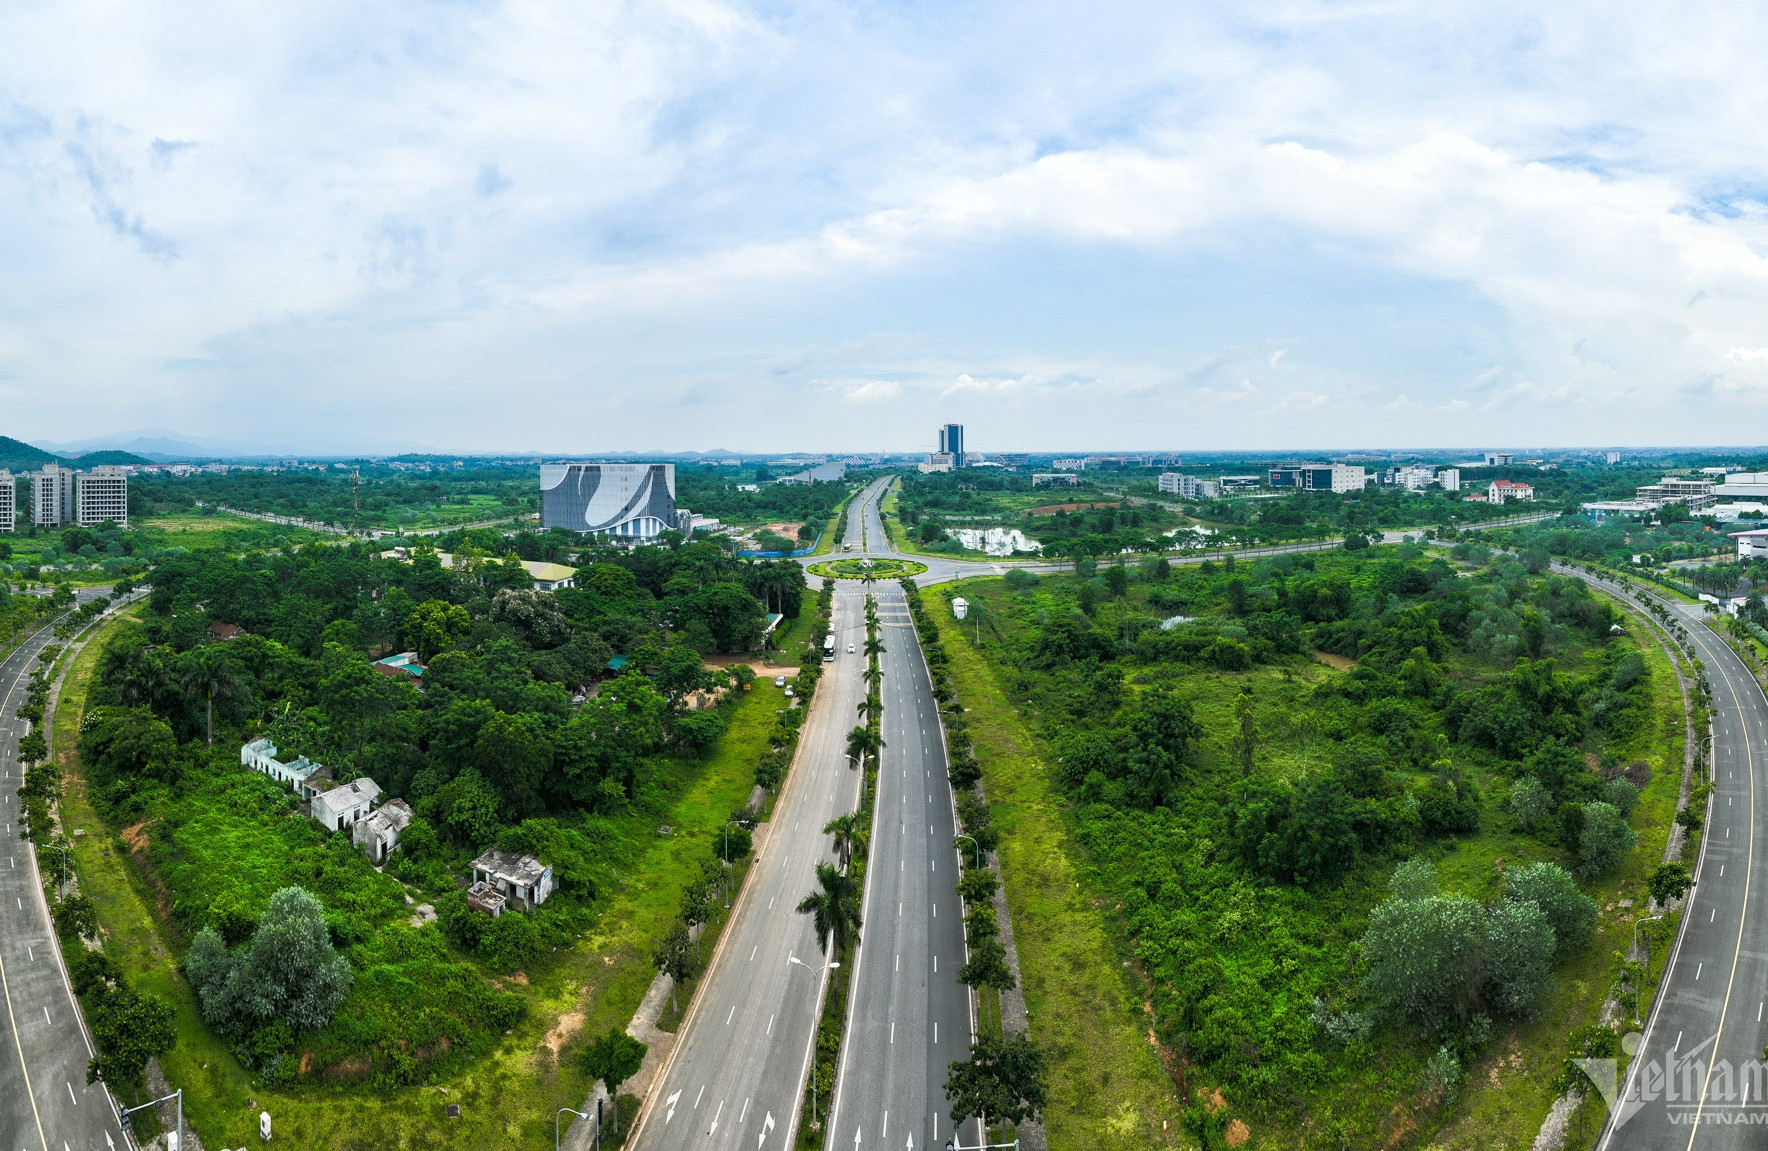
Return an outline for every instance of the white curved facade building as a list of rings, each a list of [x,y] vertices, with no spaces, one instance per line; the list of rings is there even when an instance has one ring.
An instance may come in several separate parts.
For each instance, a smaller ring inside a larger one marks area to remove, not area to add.
[[[541,520],[542,530],[556,527],[579,532],[610,535],[635,542],[654,540],[664,530],[677,528],[674,464],[608,464],[580,463],[540,466]]]

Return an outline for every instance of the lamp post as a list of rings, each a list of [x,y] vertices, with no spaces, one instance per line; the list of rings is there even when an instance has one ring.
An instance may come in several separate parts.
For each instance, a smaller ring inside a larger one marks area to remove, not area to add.
[[[119,1122],[126,1132],[130,1127],[129,1115],[133,1112],[156,1106],[169,1100],[177,1099],[177,1112],[175,1137],[167,1151],[182,1151],[182,1088],[171,1094],[133,1107],[122,1109],[119,1114]]]
[[[976,840],[971,836],[960,834],[956,834],[953,838],[960,839],[969,840],[975,848],[976,860],[976,866],[980,869],[980,847]]]
[[[823,973],[840,967],[840,963],[836,960],[819,967],[814,967],[804,962],[794,955],[789,955],[789,963],[797,964],[815,972]],[[816,1064],[813,1058],[811,1069],[811,1082],[813,1098],[813,1122],[816,1121],[818,1109],[817,1096],[817,1071]]]
[[[67,857],[68,848],[64,845],[52,843],[42,845],[46,848],[56,850],[61,853],[61,877],[58,889],[58,898],[65,896]]]
[[[723,851],[724,863],[727,869],[730,863],[728,852],[728,828],[734,824],[740,827],[746,826],[738,821],[727,821],[723,830]],[[730,908],[730,881],[727,873],[725,877],[725,910]]]
[[[1633,946],[1636,951],[1639,945],[1639,928],[1642,924],[1664,919],[1664,914],[1655,916],[1648,916],[1635,921]],[[1646,957],[1642,972],[1641,983],[1649,973],[1649,937],[1646,943]],[[1635,995],[1635,1005],[1636,1023],[1641,1023],[1639,1012],[1639,1002],[1640,994]],[[1638,991],[1643,993],[1643,986]]]
[[[561,1107],[555,1114],[555,1151],[559,1151],[560,1145],[560,1120],[563,1114],[568,1112],[580,1118],[590,1118],[587,1114],[568,1107]],[[599,1125],[597,1134],[599,1142]]]

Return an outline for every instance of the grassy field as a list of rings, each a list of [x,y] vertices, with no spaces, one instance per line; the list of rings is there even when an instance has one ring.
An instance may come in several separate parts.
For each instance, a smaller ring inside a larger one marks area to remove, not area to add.
[[[172,1083],[185,1088],[186,1117],[208,1146],[239,1146],[255,1140],[257,1111],[271,1112],[279,1138],[312,1148],[545,1147],[557,1107],[581,1105],[590,1085],[575,1064],[572,1037],[626,1025],[655,975],[649,959],[655,940],[675,918],[684,882],[698,874],[698,860],[711,853],[725,818],[750,795],[753,769],[784,696],[764,681],[735,705],[726,737],[707,759],[679,767],[669,781],[671,836],[656,836],[621,889],[605,897],[596,925],[574,949],[531,973],[525,989],[518,980],[502,980],[529,1000],[529,1013],[478,1067],[443,1084],[374,1092],[348,1084],[269,1091],[239,1066],[225,1043],[202,1024],[195,999],[177,967],[186,943],[165,923],[163,896],[114,829],[105,829],[85,794],[73,745],[90,677],[101,648],[96,641],[77,659],[55,724],[55,755],[68,773],[63,815],[68,827],[86,828],[73,856],[82,885],[98,906],[107,948],[137,987],[163,997],[176,1006],[178,1044],[163,1062]],[[445,1119],[444,1105],[460,1104],[461,1119]]]
[[[1053,1149],[1129,1146],[1162,1141],[1192,1142],[1177,1130],[1180,1102],[1166,1068],[1178,1064],[1174,1054],[1154,1048],[1135,947],[1114,915],[1111,861],[1091,859],[1077,839],[1073,811],[1053,777],[1048,753],[1003,686],[1011,672],[990,662],[996,644],[978,652],[943,603],[930,604],[951,658],[954,683],[967,708],[996,824],[1003,833],[1000,857],[1035,1037],[1050,1048],[1052,1097],[1045,1119]],[[1630,940],[1632,920],[1645,904],[1644,875],[1661,859],[1676,803],[1683,752],[1682,701],[1668,660],[1639,621],[1630,618],[1625,643],[1641,652],[1651,671],[1653,721],[1625,754],[1647,759],[1654,772],[1630,821],[1641,839],[1621,869],[1584,888],[1601,908],[1595,943],[1557,972],[1558,985],[1537,1020],[1501,1029],[1446,1110],[1406,1098],[1426,1044],[1383,1042],[1372,1049],[1379,1056],[1358,1067],[1342,1063],[1318,1087],[1299,1093],[1290,1105],[1263,1105],[1226,1096],[1252,1147],[1338,1146],[1346,1131],[1379,1132],[1385,1145],[1478,1149],[1528,1147],[1551,1103],[1568,1032],[1593,1021],[1610,985],[1611,954]],[[1294,722],[1313,686],[1341,673],[1321,663],[1256,667],[1250,673],[1189,673],[1176,682],[1209,736],[1199,755],[1226,758],[1235,697],[1245,688],[1256,701],[1261,773],[1292,778],[1321,766],[1321,751]],[[1418,852],[1437,860],[1445,888],[1489,901],[1501,891],[1503,866],[1558,857],[1554,849],[1517,828],[1503,805],[1508,783],[1490,771],[1476,769],[1486,800],[1479,834],[1423,842]],[[968,580],[954,589],[1004,621],[1011,613],[1001,579]],[[1332,894],[1335,902],[1372,904],[1392,861]],[[1561,668],[1576,675],[1595,667],[1593,650],[1560,651]],[[1209,1088],[1208,1077],[1192,1066],[1188,1084]],[[1345,1060],[1344,1049],[1326,1046],[1326,1058]]]

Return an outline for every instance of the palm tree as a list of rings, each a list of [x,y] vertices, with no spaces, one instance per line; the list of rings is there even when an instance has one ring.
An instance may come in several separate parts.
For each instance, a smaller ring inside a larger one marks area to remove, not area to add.
[[[881,700],[876,694],[867,694],[860,702],[857,707],[857,712],[863,721],[868,723],[882,714],[882,707]]]
[[[797,912],[813,915],[819,947],[825,956],[841,953],[860,942],[861,904],[859,884],[850,876],[836,868],[834,864],[825,862],[817,865],[818,886],[797,905]]]
[[[227,659],[215,648],[199,648],[189,653],[184,659],[179,680],[180,686],[189,700],[203,699],[206,706],[206,741],[208,746],[213,746],[213,713],[215,700],[229,701],[243,694],[244,688]]]
[[[846,753],[851,764],[857,760],[857,766],[863,766],[864,758],[871,750],[871,734],[868,728],[864,726],[855,726],[850,732],[847,740]]]
[[[823,832],[834,837],[834,848],[842,863],[843,870],[849,870],[853,855],[862,845],[865,838],[861,822],[860,812],[856,811],[832,819],[823,827]]]
[[[863,676],[872,693],[877,693],[883,676],[881,668],[874,662],[869,665]]]
[[[875,632],[868,635],[864,648],[865,654],[872,658],[887,652],[882,640]]]

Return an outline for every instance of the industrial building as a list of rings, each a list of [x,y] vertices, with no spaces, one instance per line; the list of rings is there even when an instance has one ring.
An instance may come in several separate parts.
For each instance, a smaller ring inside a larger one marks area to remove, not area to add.
[[[620,541],[637,543],[654,541],[663,531],[677,529],[680,518],[675,501],[675,469],[673,464],[617,463],[575,463],[540,465],[541,529],[555,528],[613,537]]]

